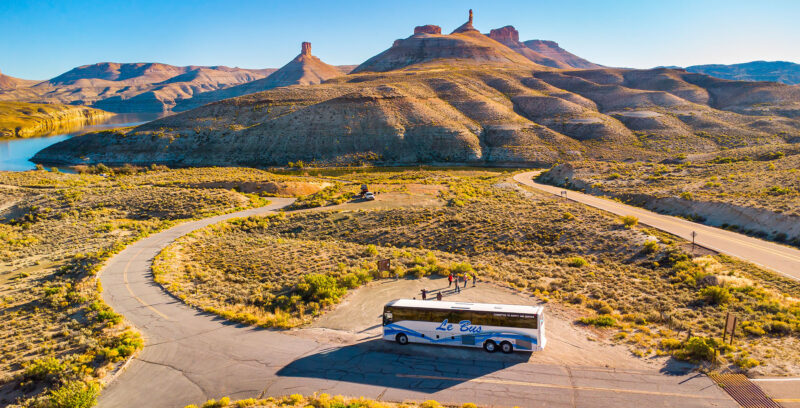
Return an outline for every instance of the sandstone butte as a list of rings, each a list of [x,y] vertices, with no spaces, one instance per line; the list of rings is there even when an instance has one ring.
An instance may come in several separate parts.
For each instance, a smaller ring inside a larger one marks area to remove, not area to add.
[[[776,83],[728,81],[675,69],[638,70],[609,68],[560,69],[535,62],[521,53],[516,29],[505,27],[485,36],[475,29],[472,17],[448,36],[431,26],[415,29],[413,35],[395,41],[391,47],[356,67],[351,74],[336,77],[316,85],[294,85],[223,100],[140,126],[123,134],[104,132],[77,137],[44,149],[33,161],[68,164],[77,163],[199,165],[280,165],[299,160],[321,164],[373,163],[378,164],[455,163],[504,165],[539,165],[584,158],[624,160],[630,158],[661,160],[683,153],[717,152],[730,147],[784,143],[800,140],[800,88]]]

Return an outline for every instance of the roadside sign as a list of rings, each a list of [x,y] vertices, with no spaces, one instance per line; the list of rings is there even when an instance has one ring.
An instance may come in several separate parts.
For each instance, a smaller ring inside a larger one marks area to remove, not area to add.
[[[377,262],[378,270],[379,271],[389,271],[390,269],[390,259],[382,259]]]
[[[727,312],[723,335],[723,344],[727,336],[730,343],[733,343],[734,334],[737,321],[737,317],[729,312]]]

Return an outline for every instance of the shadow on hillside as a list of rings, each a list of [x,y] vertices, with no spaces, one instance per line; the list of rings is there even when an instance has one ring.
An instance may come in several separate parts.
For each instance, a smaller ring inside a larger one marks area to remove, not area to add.
[[[278,372],[277,376],[315,378],[404,389],[425,392],[436,392],[485,375],[527,362],[532,357],[530,353],[515,353],[507,355],[500,353],[489,354],[480,349],[413,344],[402,346],[381,340],[373,340],[349,346],[332,348],[293,361]]]

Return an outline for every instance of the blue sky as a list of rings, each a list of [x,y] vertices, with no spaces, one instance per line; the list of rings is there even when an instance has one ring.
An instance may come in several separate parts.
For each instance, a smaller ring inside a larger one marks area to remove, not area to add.
[[[124,62],[159,62],[177,65],[224,65],[251,68],[279,67],[299,53],[300,41],[312,41],[313,53],[331,64],[356,64],[389,47],[394,39],[408,37],[416,25],[437,24],[447,33],[465,21],[468,7],[475,10],[475,27],[484,32],[509,24],[519,29],[521,39],[551,39],[575,54],[604,65],[643,68],[664,65],[688,66],[697,64],[745,62],[755,60],[786,60],[800,63],[800,25],[795,21],[800,14],[800,0],[676,0],[650,1],[646,0],[470,1],[293,1],[251,0],[205,1],[201,0],[53,1],[0,0],[0,70],[7,75],[32,79],[48,79],[76,66],[105,61]]]

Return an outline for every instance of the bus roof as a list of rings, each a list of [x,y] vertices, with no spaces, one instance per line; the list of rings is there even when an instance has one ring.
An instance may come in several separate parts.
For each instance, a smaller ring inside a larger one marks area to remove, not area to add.
[[[544,308],[540,306],[524,305],[491,304],[485,303],[456,302],[428,300],[404,299],[396,299],[387,303],[386,306],[390,306],[431,309],[444,310],[464,310],[484,312],[491,312],[527,314],[534,314],[541,315]]]

